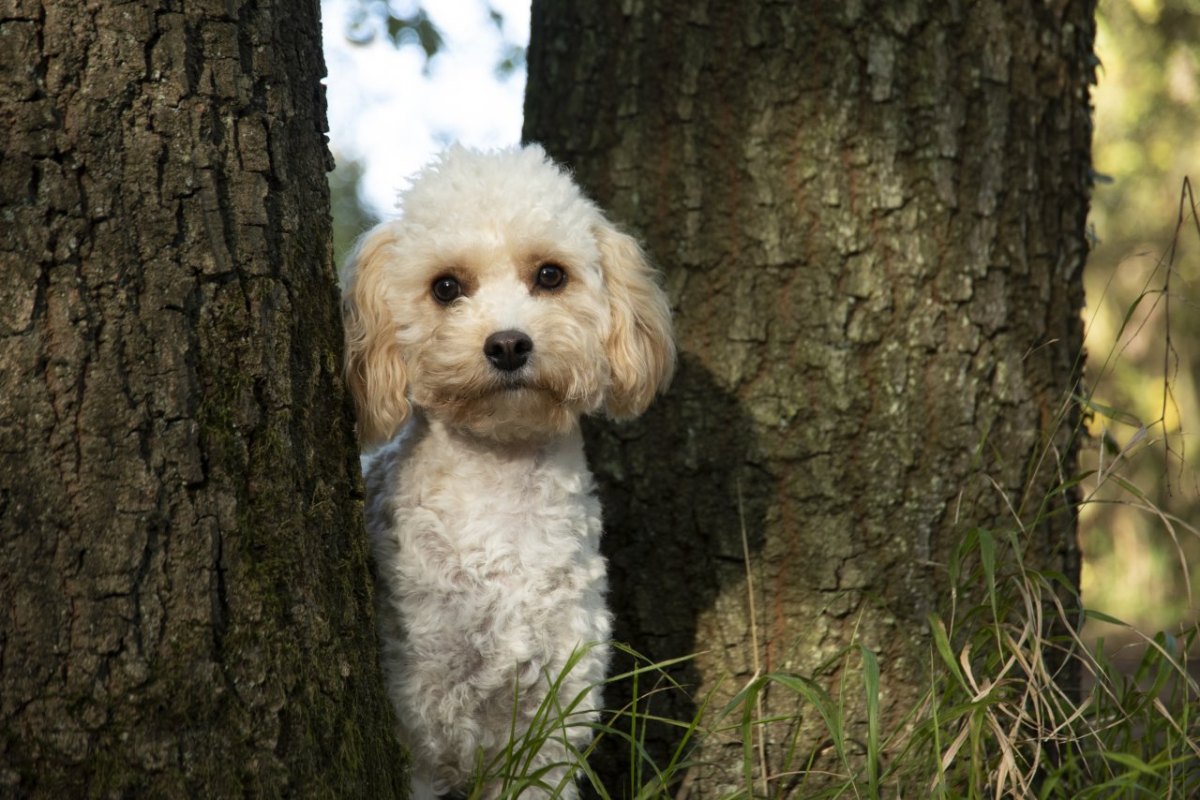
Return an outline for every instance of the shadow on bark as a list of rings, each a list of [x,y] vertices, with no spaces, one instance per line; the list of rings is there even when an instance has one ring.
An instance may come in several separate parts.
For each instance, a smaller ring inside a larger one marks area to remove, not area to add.
[[[584,425],[588,451],[604,508],[605,528],[602,550],[609,561],[610,605],[616,616],[614,638],[657,663],[723,645],[696,640],[698,621],[726,586],[745,586],[742,528],[752,557],[761,548],[771,480],[763,468],[751,421],[736,398],[718,386],[711,373],[694,357],[683,353],[672,388],[638,421],[628,425],[593,420]],[[698,713],[693,697],[701,682],[691,661],[671,667],[669,674],[688,691],[668,688],[650,674],[641,679],[639,713],[688,722]],[[608,736],[591,761],[610,789],[630,783],[629,743]],[[675,727],[651,723],[645,732],[647,752],[657,765],[666,763],[683,733]],[[617,710],[630,703],[634,689],[629,681],[608,687],[606,707]],[[631,656],[617,652],[610,673],[621,674],[634,666]],[[617,724],[628,731],[627,718]]]

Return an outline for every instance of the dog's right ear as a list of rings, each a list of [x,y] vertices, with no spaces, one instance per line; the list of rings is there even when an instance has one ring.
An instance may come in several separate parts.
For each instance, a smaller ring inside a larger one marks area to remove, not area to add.
[[[345,376],[356,406],[360,444],[367,446],[385,442],[393,436],[411,412],[407,396],[407,376],[397,335],[397,321],[393,309],[388,264],[397,258],[394,228],[388,223],[381,223],[361,238],[343,269],[343,317],[345,337]]]
[[[606,347],[612,379],[606,400],[607,413],[616,419],[636,417],[646,410],[657,392],[665,390],[674,372],[676,355],[668,300],[636,240],[605,221],[595,229],[605,283],[610,299],[612,328]]]

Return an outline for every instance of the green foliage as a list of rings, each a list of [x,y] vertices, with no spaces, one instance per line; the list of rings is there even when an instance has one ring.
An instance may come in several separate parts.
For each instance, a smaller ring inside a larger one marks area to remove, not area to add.
[[[714,711],[705,700],[693,720],[653,720],[677,728],[680,742],[665,763],[654,763],[643,744],[645,698],[660,691],[686,691],[666,675],[671,663],[651,663],[636,654],[639,666],[609,683],[633,686],[634,698],[593,726],[597,739],[578,759],[573,771],[601,797],[670,798],[703,766],[696,743],[735,736],[741,749],[743,785],[728,797],[889,798],[1188,798],[1200,794],[1200,689],[1187,667],[1196,632],[1180,638],[1161,633],[1147,639],[1133,671],[1121,671],[1102,652],[1088,649],[1062,601],[1063,578],[1027,569],[1019,528],[995,532],[979,528],[966,531],[947,568],[957,579],[951,597],[977,596],[976,603],[948,603],[946,614],[929,615],[928,688],[898,724],[886,729],[880,715],[881,667],[873,651],[856,643],[812,676],[776,672],[751,678],[725,707]],[[537,748],[579,721],[581,695],[564,707],[547,699],[527,734],[516,737],[506,753],[485,767],[471,798],[485,796],[487,781],[500,781],[500,797],[515,797],[528,786],[556,789],[544,783],[545,770],[530,770]],[[798,700],[798,714],[819,719],[829,758],[802,750],[796,738],[788,743],[786,763],[774,774],[764,774],[756,747],[767,726],[781,721],[758,716],[758,697],[768,691],[786,691]],[[620,739],[628,756],[628,786],[609,786],[585,761],[605,737]],[[853,735],[856,724],[841,700],[853,693],[866,698],[866,737]],[[1082,670],[1086,690],[1073,691],[1068,677]],[[1087,612],[1135,635],[1133,629],[1100,612]]]
[[[1185,175],[1200,176],[1200,18],[1195,0],[1107,0],[1099,7],[1097,49],[1103,64],[1096,92],[1095,165],[1113,179],[1095,187],[1092,224],[1099,241],[1085,272],[1089,360],[1086,378],[1094,393],[1092,434],[1106,444],[1089,466],[1101,473],[1117,460],[1123,465],[1124,477],[1148,502],[1116,502],[1125,490],[1115,484],[1098,487],[1081,518],[1081,541],[1084,549],[1083,592],[1089,604],[1118,614],[1143,628],[1154,629],[1195,618],[1200,611],[1189,587],[1200,574],[1200,540],[1178,527],[1161,526],[1159,512],[1177,520],[1200,520],[1200,486],[1185,478],[1200,466],[1200,450],[1191,445],[1200,417],[1200,314],[1195,313],[1200,259],[1166,259],[1181,208],[1179,187]],[[1093,623],[1092,630],[1104,632],[1104,623]],[[1103,410],[1120,408],[1119,416]]]
[[[342,265],[358,237],[379,221],[363,202],[359,190],[363,169],[359,161],[337,158],[335,170],[327,174],[330,189],[333,224],[333,248],[335,265]]]
[[[423,50],[427,60],[432,58],[445,46],[442,34],[433,23],[425,9],[419,6],[407,13],[390,3],[377,0],[360,0],[351,13],[346,37],[352,42],[361,45],[371,43],[382,32],[396,48],[414,44]]]
[[[425,55],[427,73],[429,61],[445,49],[446,43],[442,33],[421,4],[412,4],[410,8],[379,0],[360,0],[351,12],[346,31],[347,40],[358,45],[368,45],[382,35],[395,47],[419,46]],[[504,80],[524,70],[526,66],[525,47],[505,41],[495,69],[496,78]],[[502,32],[505,19],[501,13],[489,5],[488,10],[490,21]]]

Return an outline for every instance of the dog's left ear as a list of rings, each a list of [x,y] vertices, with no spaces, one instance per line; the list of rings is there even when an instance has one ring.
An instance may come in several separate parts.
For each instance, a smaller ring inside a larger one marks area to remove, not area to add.
[[[609,415],[618,418],[633,418],[646,410],[656,393],[666,388],[674,372],[676,349],[673,337],[668,301],[642,251],[634,239],[604,222],[595,229],[604,280],[609,297],[611,310],[611,330],[606,345],[611,372],[611,384],[606,399],[606,408]]]

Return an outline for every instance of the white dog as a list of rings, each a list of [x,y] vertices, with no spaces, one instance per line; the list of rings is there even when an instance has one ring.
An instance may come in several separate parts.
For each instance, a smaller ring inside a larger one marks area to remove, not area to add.
[[[634,239],[618,231],[538,146],[483,154],[456,147],[419,173],[401,199],[402,219],[377,225],[362,241],[343,275],[348,381],[355,399],[363,444],[387,442],[367,468],[367,521],[375,560],[385,671],[402,741],[412,753],[414,797],[430,797],[469,786],[475,771],[525,732],[574,651],[596,643],[562,681],[551,705],[563,708],[584,697],[567,726],[552,733],[530,765],[546,788],[533,794],[575,797],[571,759],[590,739],[608,659],[611,616],[605,606],[605,562],[599,554],[600,510],[583,452],[579,417],[602,409],[615,418],[639,415],[671,378],[675,354],[667,302]]]

